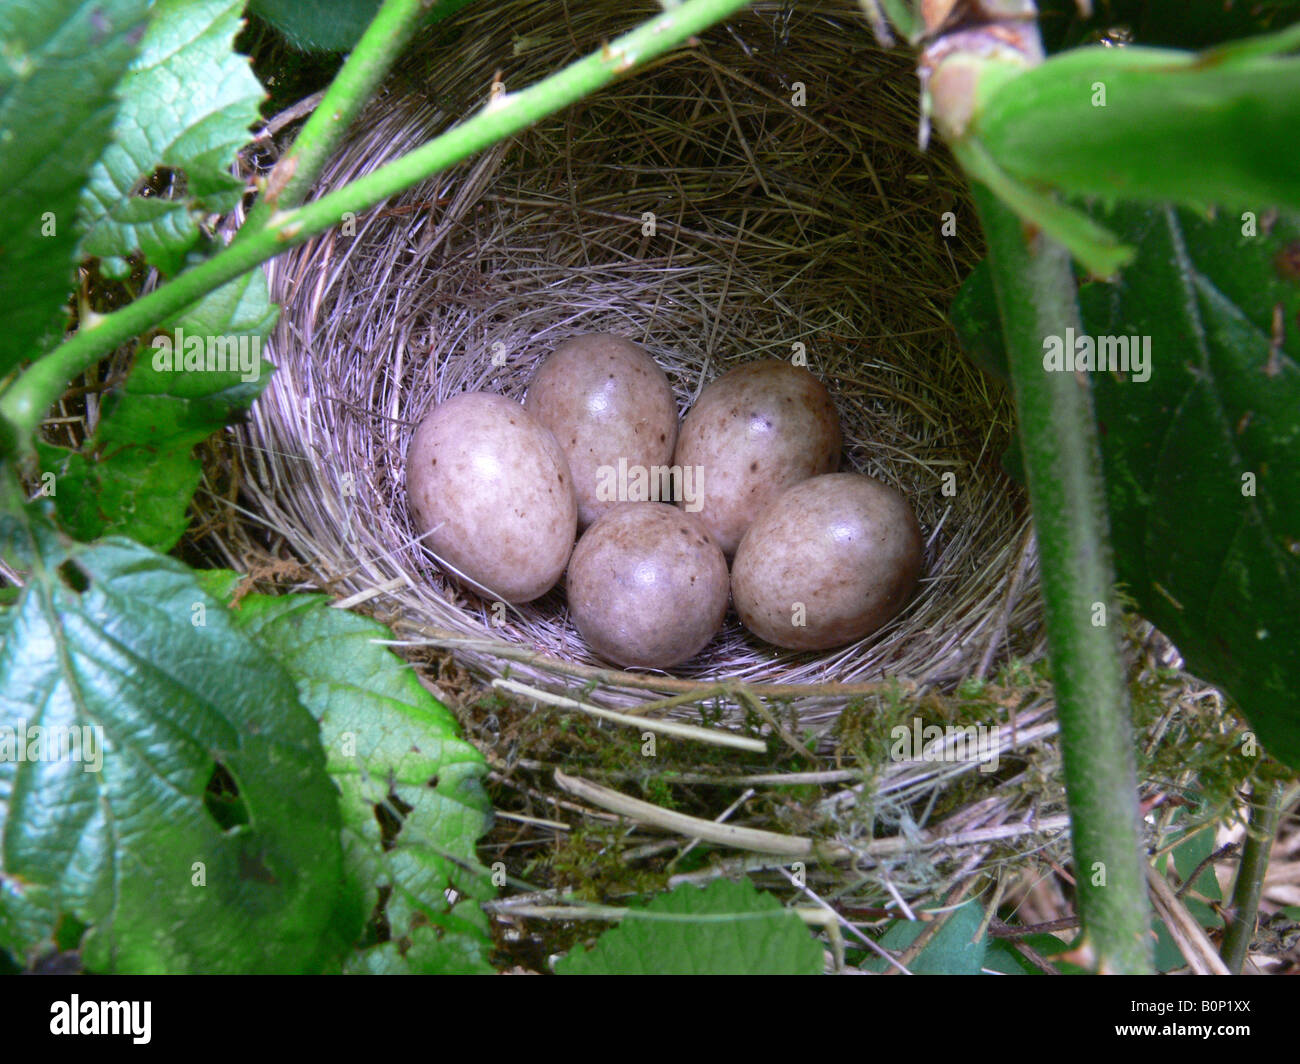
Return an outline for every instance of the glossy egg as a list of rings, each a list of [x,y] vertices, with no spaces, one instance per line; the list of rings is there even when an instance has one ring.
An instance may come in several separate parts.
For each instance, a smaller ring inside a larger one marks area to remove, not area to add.
[[[694,517],[669,504],[652,503],[625,503],[606,512],[582,535],[573,553],[567,576],[568,603],[573,621],[592,650],[606,660],[624,666],[667,668],[695,656],[721,627],[729,600],[727,562],[715,541]]]
[[[648,352],[628,339],[610,334],[588,334],[564,342],[544,361],[528,387],[525,406],[538,421],[552,431],[569,461],[578,501],[579,527],[585,527],[620,501],[649,501],[653,489],[662,501],[671,501],[670,494],[660,490],[664,478],[653,471],[666,469],[671,462],[678,430],[677,407],[668,378]]]
[[[808,370],[776,359],[744,364],[707,385],[683,421],[673,462],[684,471],[683,482],[697,484],[696,498],[678,501],[681,506],[697,514],[728,556],[733,554],[746,531],[761,510],[788,486],[808,478],[837,470],[842,439],[837,412],[825,386]]]
[[[921,571],[923,542],[911,505],[896,489],[852,472],[817,476],[790,487],[760,513],[740,543],[732,567],[732,596],[742,623],[758,637],[783,648],[798,650],[823,650],[861,640],[895,616],[908,601]]]
[[[414,526],[423,543],[449,571],[483,595],[513,603],[531,602],[555,585],[564,571],[576,536],[577,504],[568,462],[552,433],[530,416],[522,405],[499,395],[477,392],[460,394],[432,408],[415,431],[408,448],[405,475],[409,509]]]

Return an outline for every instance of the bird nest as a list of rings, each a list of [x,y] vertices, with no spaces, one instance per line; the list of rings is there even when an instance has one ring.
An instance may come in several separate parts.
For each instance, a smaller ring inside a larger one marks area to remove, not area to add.
[[[282,316],[266,352],[278,371],[238,438],[248,506],[340,597],[392,623],[404,641],[444,647],[481,679],[511,675],[545,687],[583,685],[589,700],[614,707],[679,696],[674,712],[687,713],[692,691],[709,690],[736,713],[733,687],[794,698],[809,725],[833,719],[847,699],[895,678],[939,688],[1040,650],[1040,616],[1026,501],[998,464],[1013,432],[1009,398],[962,357],[945,317],[946,306],[977,254],[977,225],[948,156],[918,148],[915,79],[906,56],[881,51],[856,8],[846,4],[794,10],[761,5],[697,43],[545,120],[496,148],[273,260],[266,271]],[[894,485],[912,502],[925,538],[924,574],[915,598],[887,627],[849,646],[818,654],[782,652],[755,639],[734,617],[700,655],[669,673],[612,669],[593,656],[570,621],[562,588],[507,612],[451,583],[418,542],[404,494],[404,454],[415,425],[432,402],[481,389],[521,399],[537,366],[563,340],[590,331],[619,333],[645,346],[667,372],[683,414],[706,383],[738,363],[760,358],[802,359],[831,388],[846,439],[841,465]],[[549,6],[520,4],[516,17],[466,10],[409,56],[323,172],[317,194],[368,173],[485,104],[494,85],[526,86],[646,18],[658,5],[602,2],[575,5],[560,19]]]
[[[962,178],[942,148],[920,149],[913,58],[880,48],[851,2],[754,6],[725,26],[484,153],[270,261],[265,273],[282,313],[266,352],[278,369],[247,423],[220,437],[207,457],[190,549],[281,584],[316,586],[391,625],[400,651],[451,706],[488,759],[498,824],[481,848],[539,882],[600,898],[737,871],[781,888],[794,860],[808,863],[805,889],[878,915],[923,899],[950,906],[989,877],[1037,883],[1068,859],[1068,829],[1027,498],[999,464],[1015,433],[1010,397],[964,358],[945,316],[953,294],[980,254],[978,230]],[[712,378],[752,358],[803,359],[832,392],[845,436],[841,465],[895,485],[912,503],[924,535],[924,573],[915,597],[886,627],[851,645],[821,653],[788,653],[759,642],[733,618],[697,657],[670,671],[616,669],[594,657],[570,621],[562,588],[505,612],[450,582],[419,543],[403,490],[406,445],[429,404],[474,389],[521,399],[538,364],[565,339],[587,332],[616,332],[647,347],[668,375],[683,413]],[[484,106],[493,92],[532,84],[660,10],[644,0],[546,4],[469,5],[410,52],[322,173],[317,195],[374,170]],[[1143,622],[1125,617],[1143,795],[1153,804],[1196,785],[1211,819],[1231,812],[1240,780],[1225,755],[1232,729],[1217,693],[1180,673],[1177,653]],[[679,864],[695,844],[752,852],[700,871]],[[264,174],[274,161],[274,139],[269,150],[246,165]],[[305,113],[301,104],[270,123],[272,134]],[[645,730],[673,737],[648,756]],[[1173,813],[1161,817],[1153,846],[1170,833]],[[533,944],[543,954],[566,945],[553,938]]]

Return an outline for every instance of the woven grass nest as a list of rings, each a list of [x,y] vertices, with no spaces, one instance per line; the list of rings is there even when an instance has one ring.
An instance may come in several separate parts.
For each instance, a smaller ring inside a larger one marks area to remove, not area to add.
[[[981,249],[963,180],[941,148],[917,148],[918,94],[911,56],[880,49],[853,3],[834,1],[794,6],[758,3],[698,41],[445,174],[268,263],[267,277],[282,314],[266,353],[278,369],[247,423],[220,437],[207,457],[192,548],[274,586],[319,587],[392,626],[396,647],[459,718],[488,761],[496,824],[479,851],[546,889],[501,899],[497,912],[574,893],[597,898],[745,872],[769,887],[788,888],[791,859],[808,859],[806,887],[875,919],[926,901],[948,907],[985,888],[1045,921],[1069,914],[1068,829],[1027,499],[999,464],[1014,431],[1010,398],[963,357],[944,315]],[[748,359],[793,356],[802,343],[809,367],[832,390],[845,436],[841,465],[896,485],[915,507],[926,550],[920,589],[901,615],[860,643],[816,655],[781,652],[750,636],[734,618],[698,657],[670,672],[616,670],[593,657],[568,619],[562,587],[505,615],[451,585],[416,541],[403,490],[406,443],[430,402],[478,388],[521,399],[535,367],[564,339],[597,330],[643,343],[669,375],[683,413],[706,382]],[[531,84],[660,10],[655,2],[608,0],[551,5],[469,5],[410,52],[323,174],[316,194],[373,170],[485,105],[497,80],[509,90]],[[1155,808],[1152,847],[1171,837],[1175,796],[1195,790],[1207,821],[1232,815],[1241,773],[1221,695],[1182,672],[1176,651],[1143,621],[1125,617],[1142,796]],[[943,739],[934,758],[891,753],[891,733],[918,721],[991,725],[995,771]],[[667,741],[647,758],[636,730],[573,711],[591,706],[708,725],[710,742]],[[513,929],[512,955],[535,968],[570,940]],[[701,839],[722,850],[756,851],[693,868],[680,862]],[[263,139],[273,150],[247,160],[248,172],[268,171],[280,139]],[[306,113],[308,101],[270,123],[275,135]]]
[[[857,9],[846,3],[794,10],[760,6],[707,36],[697,49],[664,59],[454,170],[356,219],[354,236],[339,228],[271,262],[271,295],[285,308],[267,354],[279,369],[242,435],[245,489],[255,510],[341,599],[364,603],[407,639],[447,647],[478,676],[511,675],[552,688],[599,680],[587,697],[607,706],[646,702],[724,681],[795,697],[808,723],[831,719],[849,696],[897,676],[921,686],[952,684],[1012,655],[1035,656],[1040,637],[1026,503],[998,465],[1012,431],[1009,400],[963,358],[943,317],[952,292],[974,260],[975,227],[946,156],[916,147],[916,94],[907,56],[882,53]],[[643,344],[669,374],[683,414],[705,383],[744,360],[804,355],[835,397],[845,436],[842,465],[897,486],[913,504],[925,536],[925,567],[918,595],[888,627],[853,645],[817,655],[780,652],[748,634],[734,617],[701,654],[670,674],[612,670],[590,653],[567,616],[562,587],[506,615],[450,584],[415,539],[404,491],[404,456],[411,432],[431,402],[480,388],[520,399],[539,362],[569,336],[612,331]],[[367,173],[484,104],[498,76],[507,89],[529,84],[647,17],[658,5],[594,2],[562,9],[521,3],[509,19],[498,10],[463,13],[408,59],[323,173],[318,192]],[[948,210],[958,219],[956,238],[939,233]]]

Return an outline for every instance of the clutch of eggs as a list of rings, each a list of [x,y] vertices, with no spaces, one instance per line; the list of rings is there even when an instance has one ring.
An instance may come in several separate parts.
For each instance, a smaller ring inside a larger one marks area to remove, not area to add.
[[[669,668],[697,655],[721,628],[730,597],[744,626],[765,641],[790,650],[822,650],[863,639],[898,613],[915,587],[921,566],[922,538],[910,505],[896,490],[860,474],[837,473],[842,439],[837,413],[828,391],[811,372],[776,359],[737,366],[706,386],[679,428],[673,388],[645,348],[613,334],[589,334],[566,341],[543,361],[529,385],[524,404],[485,391],[458,395],[430,408],[411,439],[405,464],[408,506],[416,532],[454,581],[487,597],[522,604],[544,595],[565,573],[570,617],[594,654],[623,667]],[[640,491],[628,491],[628,470]]]

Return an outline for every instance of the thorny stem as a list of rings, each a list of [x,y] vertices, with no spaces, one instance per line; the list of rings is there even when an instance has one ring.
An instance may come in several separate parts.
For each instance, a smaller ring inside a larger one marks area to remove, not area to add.
[[[1138,974],[1153,970],[1128,694],[1117,635],[1109,532],[1090,391],[1070,374],[1047,372],[1042,365],[1043,337],[1082,331],[1069,253],[1041,234],[1027,238],[1020,219],[982,186],[974,190],[985,233],[1008,352],[1039,553],[1052,676],[1057,699],[1080,917],[1086,946],[1100,972]]]
[[[1259,903],[1273,839],[1277,829],[1281,803],[1282,783],[1274,783],[1262,801],[1257,793],[1252,795],[1251,809],[1246,829],[1246,834],[1232,898],[1232,918],[1225,932],[1221,952],[1224,962],[1232,974],[1240,974],[1254,931]]]
[[[317,200],[290,209],[273,211],[262,226],[250,228],[228,247],[149,294],[95,321],[28,368],[0,399],[0,419],[9,423],[0,437],[30,451],[31,439],[43,416],[71,381],[109,352],[264,261],[340,223],[345,215],[359,213],[580,99],[686,41],[745,5],[749,0],[684,0],[581,60],[521,91],[501,93],[471,118],[411,152]]]
[[[987,81],[1000,82],[1043,61],[1034,0],[991,0],[976,19],[949,24],[947,8],[923,9],[929,38],[918,63],[923,85],[923,113],[931,114],[968,174],[989,248],[989,260],[1008,354],[1038,550],[1052,678],[1056,696],[1082,937],[1081,953],[1101,973],[1151,973],[1154,964],[1127,684],[1115,626],[1114,575],[1099,449],[1089,387],[1070,374],[1047,372],[1042,363],[1044,337],[1083,333],[1069,251],[1038,227],[1028,227],[1008,204],[1017,202],[995,178],[996,167],[979,165],[985,153],[977,138],[979,90]],[[1039,204],[1049,214],[1058,204],[1048,195]]]
[[[246,230],[260,229],[273,210],[294,208],[306,198],[313,182],[387,72],[426,18],[438,20],[465,6],[471,0],[385,0],[286,153],[280,158],[267,180],[266,190],[247,220]]]

